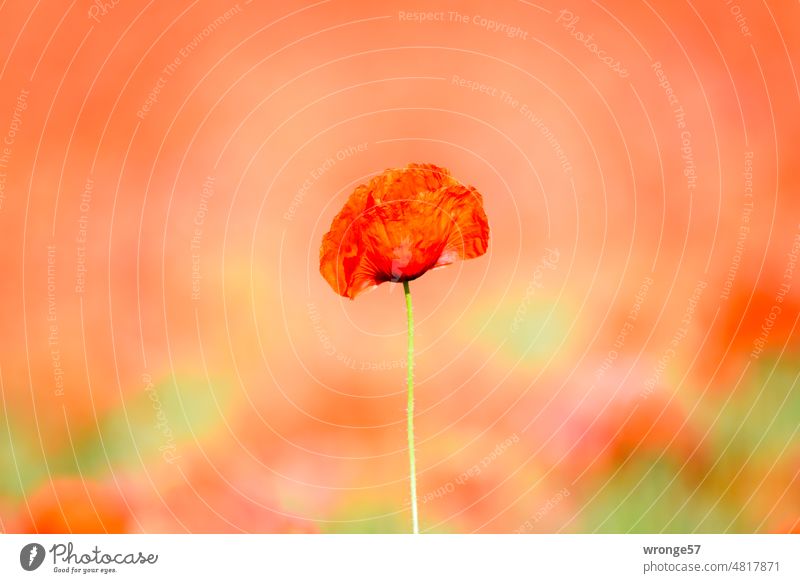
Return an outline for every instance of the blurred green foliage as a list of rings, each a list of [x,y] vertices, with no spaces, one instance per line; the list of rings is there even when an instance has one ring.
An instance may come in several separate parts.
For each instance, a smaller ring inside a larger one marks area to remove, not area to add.
[[[99,416],[92,426],[71,429],[64,443],[53,452],[44,453],[40,445],[37,433],[15,424],[4,416],[0,418],[0,496],[18,498],[48,478],[48,474],[54,476],[81,475],[88,478],[96,478],[112,471],[140,468],[160,456],[179,455],[180,444],[208,439],[210,433],[223,422],[230,393],[226,387],[198,379],[184,378],[179,381],[169,378],[157,384],[148,386],[129,398],[118,407]]]

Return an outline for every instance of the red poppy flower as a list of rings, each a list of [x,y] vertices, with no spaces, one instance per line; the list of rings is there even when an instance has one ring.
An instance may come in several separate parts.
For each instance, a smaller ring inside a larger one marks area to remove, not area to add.
[[[465,186],[454,179],[446,169],[429,164],[412,164],[403,169],[388,169],[367,184],[358,186],[333,221],[329,232],[324,236],[320,252],[320,272],[336,292],[352,299],[365,290],[387,281],[400,282],[416,279],[429,270],[451,264],[457,260],[477,257],[487,252],[489,229],[480,193],[470,186]]]

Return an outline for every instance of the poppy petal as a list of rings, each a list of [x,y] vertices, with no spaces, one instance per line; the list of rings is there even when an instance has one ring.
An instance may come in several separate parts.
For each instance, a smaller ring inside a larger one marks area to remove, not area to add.
[[[429,164],[412,164],[403,169],[390,169],[372,179],[368,184],[358,186],[333,221],[329,232],[324,236],[320,252],[320,272],[336,292],[352,299],[365,290],[386,281],[408,281],[419,277],[429,270],[451,264],[457,260],[477,257],[485,253],[488,247],[489,229],[481,195],[472,187],[465,186],[456,181],[446,169]]]

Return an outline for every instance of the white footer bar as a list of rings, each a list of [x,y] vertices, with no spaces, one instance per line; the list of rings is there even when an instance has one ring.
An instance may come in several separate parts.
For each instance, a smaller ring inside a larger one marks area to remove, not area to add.
[[[0,540],[0,581],[173,581],[195,576],[201,580],[258,581],[392,582],[469,581],[687,581],[800,582],[800,536],[790,535],[337,535],[1,535]]]

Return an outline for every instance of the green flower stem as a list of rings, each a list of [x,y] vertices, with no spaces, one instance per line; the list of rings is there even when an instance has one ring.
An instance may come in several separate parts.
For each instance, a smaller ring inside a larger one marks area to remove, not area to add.
[[[417,505],[416,471],[414,429],[414,400],[413,377],[414,342],[414,325],[411,295],[408,281],[403,282],[407,312],[408,330],[407,377],[408,398],[407,405],[407,426],[410,468],[410,485],[412,514],[413,534],[419,534],[418,510]]]

